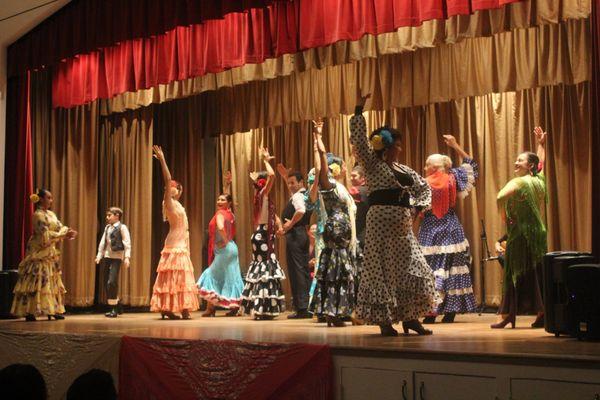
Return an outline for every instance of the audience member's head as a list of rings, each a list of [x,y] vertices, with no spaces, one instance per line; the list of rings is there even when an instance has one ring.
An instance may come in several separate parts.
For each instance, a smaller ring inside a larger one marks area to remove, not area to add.
[[[75,379],[69,388],[67,394],[67,400],[117,400],[117,393],[111,374],[105,371],[97,369],[92,369]]]
[[[47,392],[45,382],[43,377],[37,368],[32,365],[26,364],[11,364],[0,371],[0,391],[2,399],[11,400],[45,400],[47,397]]]

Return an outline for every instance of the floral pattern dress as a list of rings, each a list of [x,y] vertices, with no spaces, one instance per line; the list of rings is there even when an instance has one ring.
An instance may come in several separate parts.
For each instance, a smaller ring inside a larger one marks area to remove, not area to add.
[[[30,314],[35,315],[50,315],[61,314],[65,312],[64,303],[64,298],[66,291],[62,279],[62,271],[59,263],[60,252],[57,248],[57,244],[66,237],[69,227],[63,226],[53,211],[38,209],[33,213],[33,234],[28,242],[25,257],[19,265],[19,276],[14,291],[14,296],[11,313],[20,317]]]

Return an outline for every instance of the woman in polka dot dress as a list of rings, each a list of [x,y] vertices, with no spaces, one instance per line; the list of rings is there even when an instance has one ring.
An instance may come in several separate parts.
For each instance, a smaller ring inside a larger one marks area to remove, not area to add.
[[[316,191],[317,187],[326,213],[323,234],[323,240],[324,246],[320,254],[318,268],[315,274],[317,283],[311,305],[311,309],[317,316],[324,317],[328,326],[345,327],[343,319],[351,316],[355,301],[354,279],[355,271],[355,257],[351,250],[352,238],[352,227],[348,202],[349,195],[345,189],[340,189],[342,185],[333,178],[327,160],[325,147],[321,136],[323,123],[319,121],[314,121],[315,180],[311,189],[310,198],[312,202],[316,201]]]
[[[251,238],[253,252],[252,257],[252,262],[247,273],[242,298],[241,308],[244,313],[253,315],[255,319],[273,319],[285,310],[285,299],[283,294],[281,281],[286,278],[274,253],[275,233],[277,228],[281,228],[281,223],[275,212],[275,206],[269,195],[274,183],[275,173],[270,164],[271,157],[267,149],[261,148],[259,153],[266,167],[266,172],[254,172],[250,174],[255,189],[254,204],[254,221],[255,231]]]
[[[421,325],[418,318],[432,311],[436,305],[436,295],[433,272],[428,265],[412,232],[413,208],[419,210],[429,206],[431,202],[431,191],[426,181],[413,170],[397,162],[401,149],[401,134],[394,129],[383,127],[372,132],[368,141],[366,133],[366,123],[361,111],[367,98],[360,98],[357,103],[355,114],[350,121],[351,139],[358,162],[365,169],[370,207],[367,215],[365,248],[357,304],[357,313],[367,324],[379,325],[382,336],[396,336],[398,332],[391,325],[402,320],[404,333],[414,329],[420,336],[433,333]]]
[[[462,226],[454,210],[457,197],[462,198],[466,197],[471,190],[478,174],[478,166],[462,148],[452,135],[444,135],[444,139],[447,145],[455,150],[463,159],[463,164],[457,168],[452,168],[452,161],[448,156],[439,154],[430,155],[426,161],[425,169],[426,179],[432,190],[432,208],[425,211],[418,238],[427,261],[434,273],[436,289],[442,300],[436,311],[425,318],[424,323],[434,323],[437,314],[445,314],[441,322],[448,323],[454,322],[455,313],[462,313],[473,312],[476,307],[470,272],[471,256],[469,249],[469,243],[465,236]]]

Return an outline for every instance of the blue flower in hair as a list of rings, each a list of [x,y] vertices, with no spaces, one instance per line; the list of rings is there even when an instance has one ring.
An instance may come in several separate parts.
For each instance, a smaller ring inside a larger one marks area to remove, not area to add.
[[[392,134],[389,130],[385,129],[384,129],[380,131],[379,134],[382,138],[383,143],[385,148],[386,148],[392,145],[394,141],[393,138]]]

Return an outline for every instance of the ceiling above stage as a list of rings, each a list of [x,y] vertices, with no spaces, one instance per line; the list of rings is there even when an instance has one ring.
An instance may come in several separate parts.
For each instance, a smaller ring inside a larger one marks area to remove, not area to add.
[[[9,45],[28,32],[48,17],[71,1],[69,0],[0,0],[0,47]]]

